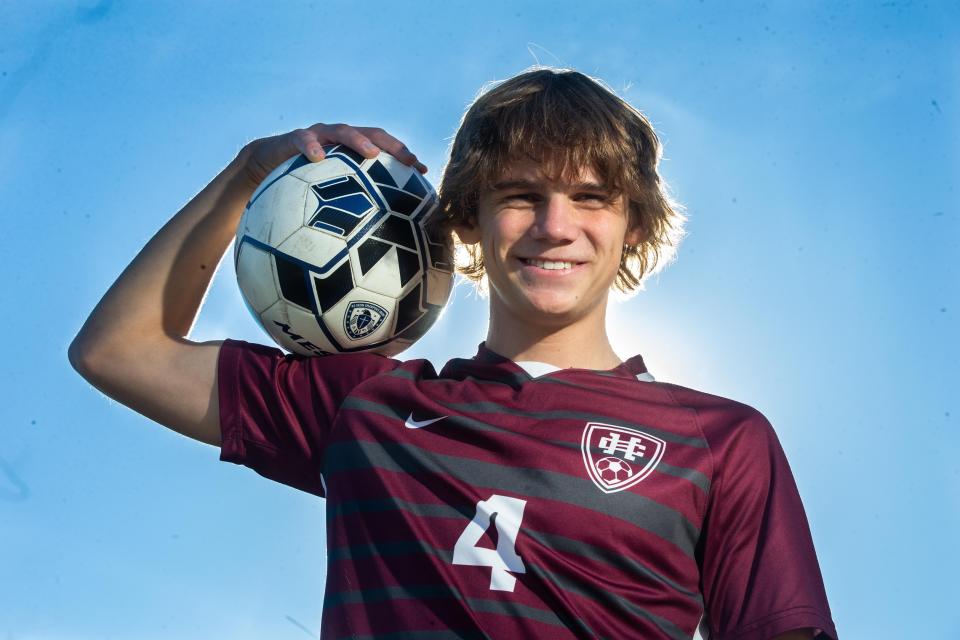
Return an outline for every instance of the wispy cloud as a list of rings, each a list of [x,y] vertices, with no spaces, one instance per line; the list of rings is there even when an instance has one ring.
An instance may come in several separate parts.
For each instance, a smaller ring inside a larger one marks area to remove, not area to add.
[[[283,616],[292,624],[299,628],[313,638],[318,638],[319,636],[297,620],[289,615]]]
[[[0,482],[0,499],[16,502],[23,501],[30,497],[31,493],[29,486],[26,483],[17,473],[10,463],[0,456],[0,478],[5,478],[7,482]]]

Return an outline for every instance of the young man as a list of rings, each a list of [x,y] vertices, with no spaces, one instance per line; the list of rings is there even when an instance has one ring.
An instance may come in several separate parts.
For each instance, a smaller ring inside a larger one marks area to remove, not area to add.
[[[380,129],[323,125],[253,142],[148,243],[99,303],[69,350],[73,366],[105,393],[178,432],[222,448],[221,459],[249,466],[267,477],[327,498],[328,571],[322,628],[324,637],[497,638],[690,638],[699,622],[704,637],[747,639],[836,637],[802,505],[777,437],[761,413],[740,403],[654,380],[639,355],[621,363],[605,334],[605,313],[610,287],[632,290],[676,245],[683,218],[671,204],[658,175],[659,143],[646,118],[603,86],[575,71],[535,70],[505,81],[479,98],[463,118],[441,186],[441,213],[471,254],[464,273],[489,283],[490,317],[488,336],[473,359],[451,359],[438,374],[426,360],[400,361],[363,353],[306,358],[238,341],[194,343],[186,339],[216,265],[229,244],[245,203],[266,173],[296,152],[318,161],[323,143],[342,143],[369,157],[382,149],[425,171],[404,145]]]

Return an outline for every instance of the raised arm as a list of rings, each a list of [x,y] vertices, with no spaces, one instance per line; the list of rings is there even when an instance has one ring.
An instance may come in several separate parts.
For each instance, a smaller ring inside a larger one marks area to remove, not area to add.
[[[222,172],[158,231],[115,281],[91,313],[67,352],[73,368],[103,393],[147,417],[193,439],[219,446],[220,434],[216,371],[221,341],[193,342],[187,338],[218,264],[232,241],[243,209],[259,182],[287,158],[302,152],[314,162],[323,158],[322,144],[342,143],[371,158],[382,149],[423,172],[427,170],[404,145],[381,129],[319,124],[312,127],[250,142]]]

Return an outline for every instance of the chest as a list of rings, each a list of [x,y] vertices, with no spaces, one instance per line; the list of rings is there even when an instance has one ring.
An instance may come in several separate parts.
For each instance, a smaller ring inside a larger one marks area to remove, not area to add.
[[[693,555],[709,490],[709,456],[690,413],[637,392],[638,385],[612,381],[590,386],[546,382],[515,387],[469,380],[421,382],[389,380],[375,388],[366,388],[346,400],[336,420],[323,466],[331,500],[367,500],[386,496],[419,504],[425,500],[452,507],[465,516],[473,516],[478,504],[495,496],[506,496],[536,507],[525,509],[523,519],[528,526],[585,542],[609,546],[613,535],[625,548],[653,538]]]

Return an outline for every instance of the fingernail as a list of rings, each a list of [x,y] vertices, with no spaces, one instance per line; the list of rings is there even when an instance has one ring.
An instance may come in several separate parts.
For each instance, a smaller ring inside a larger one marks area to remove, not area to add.
[[[310,147],[309,146],[308,152],[310,156],[316,157],[320,155],[322,151],[321,147],[315,145]]]

